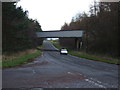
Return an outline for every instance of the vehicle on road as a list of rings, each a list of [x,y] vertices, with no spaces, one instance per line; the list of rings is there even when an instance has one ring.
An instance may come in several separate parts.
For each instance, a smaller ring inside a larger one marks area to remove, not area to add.
[[[60,54],[62,54],[67,55],[68,53],[67,49],[62,48],[61,50],[60,48]]]

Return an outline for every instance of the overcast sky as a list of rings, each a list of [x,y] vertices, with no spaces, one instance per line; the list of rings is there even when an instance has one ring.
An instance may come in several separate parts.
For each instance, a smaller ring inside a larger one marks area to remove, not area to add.
[[[28,10],[29,14],[29,18],[36,19],[37,19],[41,26],[43,31],[54,30],[60,30],[62,25],[66,22],[69,23],[71,21],[72,17],[74,17],[76,14],[84,11],[87,12],[89,11],[90,4],[91,4],[95,1],[93,0],[20,0],[17,5],[22,7],[24,10]]]

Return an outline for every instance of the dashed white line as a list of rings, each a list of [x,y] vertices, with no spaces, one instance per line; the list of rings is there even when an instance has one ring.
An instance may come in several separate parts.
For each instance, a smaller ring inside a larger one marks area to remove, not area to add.
[[[98,86],[102,88],[106,88],[106,87],[100,84],[102,82],[98,81],[97,82],[97,83],[89,79],[85,79],[85,81],[95,84],[97,86]],[[99,83],[98,83],[98,82],[99,82]]]
[[[66,73],[73,75],[73,73],[69,72]]]
[[[34,69],[32,70],[33,72],[34,75],[36,73]]]

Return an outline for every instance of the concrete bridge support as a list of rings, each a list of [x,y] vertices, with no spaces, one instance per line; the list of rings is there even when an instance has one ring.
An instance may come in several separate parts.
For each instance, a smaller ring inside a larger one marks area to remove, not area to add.
[[[80,38],[76,38],[75,41],[76,48],[77,50],[81,50],[82,44],[83,44],[81,36]]]

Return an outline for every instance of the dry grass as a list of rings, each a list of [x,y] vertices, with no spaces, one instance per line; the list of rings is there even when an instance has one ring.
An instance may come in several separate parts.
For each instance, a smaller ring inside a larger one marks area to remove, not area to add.
[[[20,57],[20,56],[32,53],[36,52],[36,50],[34,49],[28,49],[30,50],[20,51],[16,53],[6,54],[2,55],[2,61],[6,61]]]

